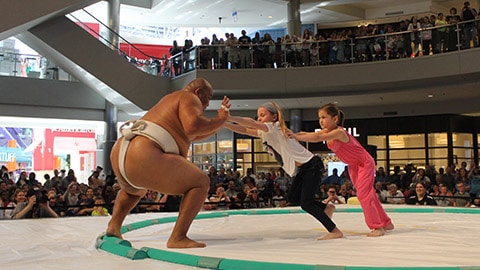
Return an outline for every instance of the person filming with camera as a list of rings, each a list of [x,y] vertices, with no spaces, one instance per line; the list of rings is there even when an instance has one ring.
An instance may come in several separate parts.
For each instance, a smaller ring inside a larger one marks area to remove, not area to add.
[[[49,204],[47,195],[41,192],[30,189],[27,193],[27,201],[17,204],[12,214],[12,219],[36,218],[59,217],[57,213],[51,208]]]

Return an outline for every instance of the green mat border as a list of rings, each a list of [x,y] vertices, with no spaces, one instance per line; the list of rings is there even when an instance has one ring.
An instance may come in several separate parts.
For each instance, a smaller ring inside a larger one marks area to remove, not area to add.
[[[139,249],[133,248],[130,242],[114,237],[108,237],[103,233],[97,237],[96,248],[103,250],[107,252],[133,260],[149,258],[171,263],[203,268],[223,270],[262,270],[266,269],[285,270],[366,270],[370,269],[381,270],[467,270],[480,269],[480,264],[476,266],[450,266],[428,267],[415,266],[413,267],[389,266],[348,266],[326,265],[296,264],[242,260],[238,260],[226,258],[202,256],[192,255],[174,251],[143,247]],[[237,215],[267,215],[288,214],[305,213],[302,209],[264,209],[232,210],[198,214],[195,220],[215,218],[220,218]],[[463,208],[419,207],[414,207],[410,208],[385,208],[385,212],[396,213],[443,213],[466,214],[480,214],[480,208]],[[122,234],[135,230],[158,224],[171,223],[177,220],[177,216],[172,216],[142,221],[122,226],[121,230]],[[358,213],[363,212],[362,208],[357,207],[353,208],[337,208],[335,212]]]

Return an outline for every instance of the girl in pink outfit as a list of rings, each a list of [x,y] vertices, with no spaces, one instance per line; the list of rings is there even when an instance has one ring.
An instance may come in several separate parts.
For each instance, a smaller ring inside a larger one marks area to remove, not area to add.
[[[357,191],[357,197],[362,207],[367,226],[372,230],[367,236],[376,237],[384,235],[386,230],[393,230],[394,226],[391,220],[384,210],[377,196],[373,185],[374,181],[376,166],[374,160],[356,139],[343,128],[344,116],[343,112],[334,104],[326,104],[318,110],[319,122],[322,128],[321,132],[303,132],[295,133],[288,131],[289,136],[300,141],[313,142],[327,141],[327,145],[337,156],[342,161],[348,165],[348,172]]]

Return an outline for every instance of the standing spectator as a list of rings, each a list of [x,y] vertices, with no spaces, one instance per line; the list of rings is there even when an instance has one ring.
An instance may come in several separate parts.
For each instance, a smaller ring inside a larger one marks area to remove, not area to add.
[[[449,28],[447,27],[438,27],[436,31],[437,34],[434,49],[434,53],[442,53],[446,51],[447,50],[448,40],[448,34]],[[435,26],[446,26],[449,24],[448,23],[445,18],[443,13],[439,13],[435,22]]]
[[[285,193],[288,191],[291,183],[291,178],[286,175],[284,170],[281,168],[279,168],[278,171],[278,176],[275,180],[275,185]]]
[[[343,180],[338,174],[338,169],[336,168],[335,167],[332,171],[332,175],[329,176],[323,180],[323,184],[324,183],[327,185],[333,185],[340,186],[342,183],[343,185]]]
[[[22,187],[23,185],[27,184],[27,173],[24,171],[22,171],[19,175],[19,176],[16,182],[17,187]]]
[[[88,178],[88,185],[94,189],[98,188],[103,186],[103,181],[100,177],[100,175],[103,169],[101,166],[97,166],[96,168]]]
[[[207,174],[210,180],[210,186],[208,194],[214,194],[216,191],[216,182],[217,174],[218,176],[217,170],[214,166],[210,166],[209,169],[208,174]]]
[[[477,15],[477,11],[475,9],[471,8],[470,3],[469,1],[465,1],[462,10],[461,16],[461,20],[465,22],[463,26],[463,49],[467,49],[473,47],[477,47],[478,45],[476,38],[477,34],[477,30],[475,26],[475,21],[474,21]]]
[[[389,181],[388,177],[383,167],[379,167],[376,172],[375,177],[375,182],[380,182],[385,185],[385,183],[386,185]]]
[[[480,171],[479,166],[477,166],[472,162],[471,170],[470,171],[468,175],[468,177],[470,181],[470,194],[472,197],[476,197],[480,192]]]
[[[173,59],[172,63],[173,67],[173,76],[178,76],[181,72],[181,64],[180,66],[181,59],[181,55],[177,55],[180,54],[182,52],[182,48],[178,46],[178,44],[176,40],[174,40],[173,43],[173,48],[172,46],[169,50],[170,55]]]
[[[454,171],[454,165],[450,165],[445,168],[445,173],[441,175],[441,183],[445,185],[449,191],[454,192],[455,192],[455,181],[453,173]]]
[[[50,190],[52,188],[53,184],[49,174],[44,174],[44,177],[45,181],[43,185],[43,188],[46,190]]]
[[[421,27],[421,25],[416,16],[412,16],[407,30],[411,32],[410,34],[411,46],[411,58],[413,58],[418,55],[417,54],[422,52],[420,34],[419,36],[419,31]],[[422,55],[420,54],[419,54],[420,57]]]
[[[67,174],[68,175],[61,179],[60,191],[63,193],[66,192],[69,185],[74,182],[75,183],[77,183],[77,179],[75,175],[75,173],[73,169],[69,169]]]
[[[250,56],[250,47],[252,42],[250,37],[246,35],[246,31],[242,29],[241,34],[242,34],[238,39],[239,46],[240,52],[240,68],[246,68],[250,66],[250,61],[251,63]]]
[[[448,29],[448,51],[453,51],[458,50],[457,45],[459,41],[457,38],[457,25],[461,20],[460,16],[457,13],[457,9],[453,7],[449,10],[449,14],[446,18],[447,23],[451,26]]]

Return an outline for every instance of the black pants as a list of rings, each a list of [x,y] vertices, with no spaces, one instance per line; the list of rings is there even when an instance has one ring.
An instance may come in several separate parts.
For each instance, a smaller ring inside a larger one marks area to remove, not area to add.
[[[330,232],[334,230],[336,226],[334,222],[326,215],[325,211],[326,205],[323,203],[315,200],[315,192],[319,187],[324,169],[323,163],[320,157],[316,156],[311,159],[311,160],[299,167],[299,171],[294,178],[293,182],[287,197],[290,204],[292,205],[296,205],[300,204],[301,208],[314,217]]]

